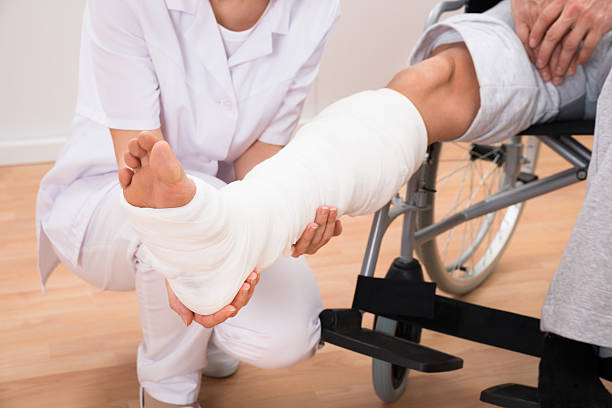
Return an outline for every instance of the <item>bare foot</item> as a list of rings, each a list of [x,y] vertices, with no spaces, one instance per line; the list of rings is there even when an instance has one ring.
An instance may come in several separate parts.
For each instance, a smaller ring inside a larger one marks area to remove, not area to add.
[[[126,201],[135,207],[158,208],[170,208],[183,206],[190,202],[195,194],[196,188],[192,180],[187,177],[180,163],[176,158],[167,142],[156,137],[150,132],[143,132],[136,138],[132,139],[129,143],[129,152],[125,152],[124,159],[127,165],[133,169],[123,168],[119,170],[119,179]]]

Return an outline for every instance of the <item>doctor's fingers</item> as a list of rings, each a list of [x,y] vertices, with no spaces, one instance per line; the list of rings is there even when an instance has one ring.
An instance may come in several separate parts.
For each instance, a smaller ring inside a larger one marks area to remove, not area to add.
[[[321,237],[318,241],[313,241],[314,246],[309,253],[312,254],[316,253],[318,250],[329,242],[333,236],[337,236],[337,225],[341,222],[337,218],[337,208],[330,208],[329,216],[323,230]],[[341,231],[341,223],[340,225],[340,233]]]
[[[190,325],[194,319],[194,313],[185,306],[178,298],[170,286],[167,280],[165,280],[167,290],[169,306],[174,311],[181,317],[187,327]]]
[[[319,226],[316,230],[308,247],[311,251],[320,244],[323,239],[325,232],[328,227],[329,222],[332,217],[334,222],[337,215],[337,209],[324,206],[320,206],[317,210],[314,222]]]
[[[225,321],[233,315],[237,310],[233,305],[228,305],[223,308],[219,311],[213,314],[209,315],[203,315],[195,314],[194,320],[201,325],[206,328],[211,328]]]

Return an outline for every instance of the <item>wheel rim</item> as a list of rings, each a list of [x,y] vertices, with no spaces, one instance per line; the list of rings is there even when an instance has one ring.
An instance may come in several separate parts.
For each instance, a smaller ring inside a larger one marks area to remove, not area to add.
[[[435,238],[435,249],[438,253],[439,267],[447,276],[448,281],[465,287],[483,280],[491,271],[505,249],[522,211],[523,202],[463,223]],[[439,175],[435,182],[436,198],[430,216],[433,222],[438,221],[465,208],[511,185],[504,172],[504,167],[498,165],[503,158],[496,161],[494,157],[478,157],[474,160],[470,160],[474,153],[469,144],[453,143],[443,145],[446,150],[444,156],[439,156],[435,173]],[[520,171],[529,173],[534,170],[537,158],[539,142],[536,137],[527,137],[521,158]],[[500,150],[500,145],[493,145],[487,155],[494,155]],[[431,266],[426,265],[429,272]]]

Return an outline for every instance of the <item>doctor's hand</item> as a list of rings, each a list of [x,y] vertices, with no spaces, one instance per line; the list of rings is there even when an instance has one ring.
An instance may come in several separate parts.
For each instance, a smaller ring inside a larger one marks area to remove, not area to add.
[[[187,327],[194,321],[207,328],[211,328],[219,324],[236,315],[240,309],[248,303],[260,278],[260,272],[256,268],[248,277],[233,300],[231,304],[224,307],[216,313],[209,315],[202,315],[195,313],[186,307],[178,298],[166,279],[166,286],[168,294],[168,299],[170,307],[182,318]]]
[[[335,207],[321,206],[317,210],[314,222],[309,224],[296,243],[292,247],[292,257],[298,257],[304,254],[315,254],[319,249],[330,241],[332,237],[342,234],[342,226],[341,221],[336,219],[338,212]]]

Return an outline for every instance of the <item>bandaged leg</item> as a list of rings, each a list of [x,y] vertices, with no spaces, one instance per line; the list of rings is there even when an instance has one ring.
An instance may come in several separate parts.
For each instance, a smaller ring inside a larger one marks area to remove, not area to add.
[[[427,147],[427,131],[420,114],[408,98],[390,88],[359,93],[332,104],[299,131],[294,140],[276,155],[255,167],[243,180],[232,183],[218,190],[198,179],[193,179],[197,188],[195,196],[187,205],[177,208],[159,209],[134,207],[124,200],[123,204],[128,216],[149,254],[154,268],[164,273],[179,299],[189,308],[198,314],[212,314],[231,302],[247,276],[255,268],[266,268],[296,241],[320,205],[337,206],[339,215],[362,215],[379,209],[394,195],[420,165]]]

